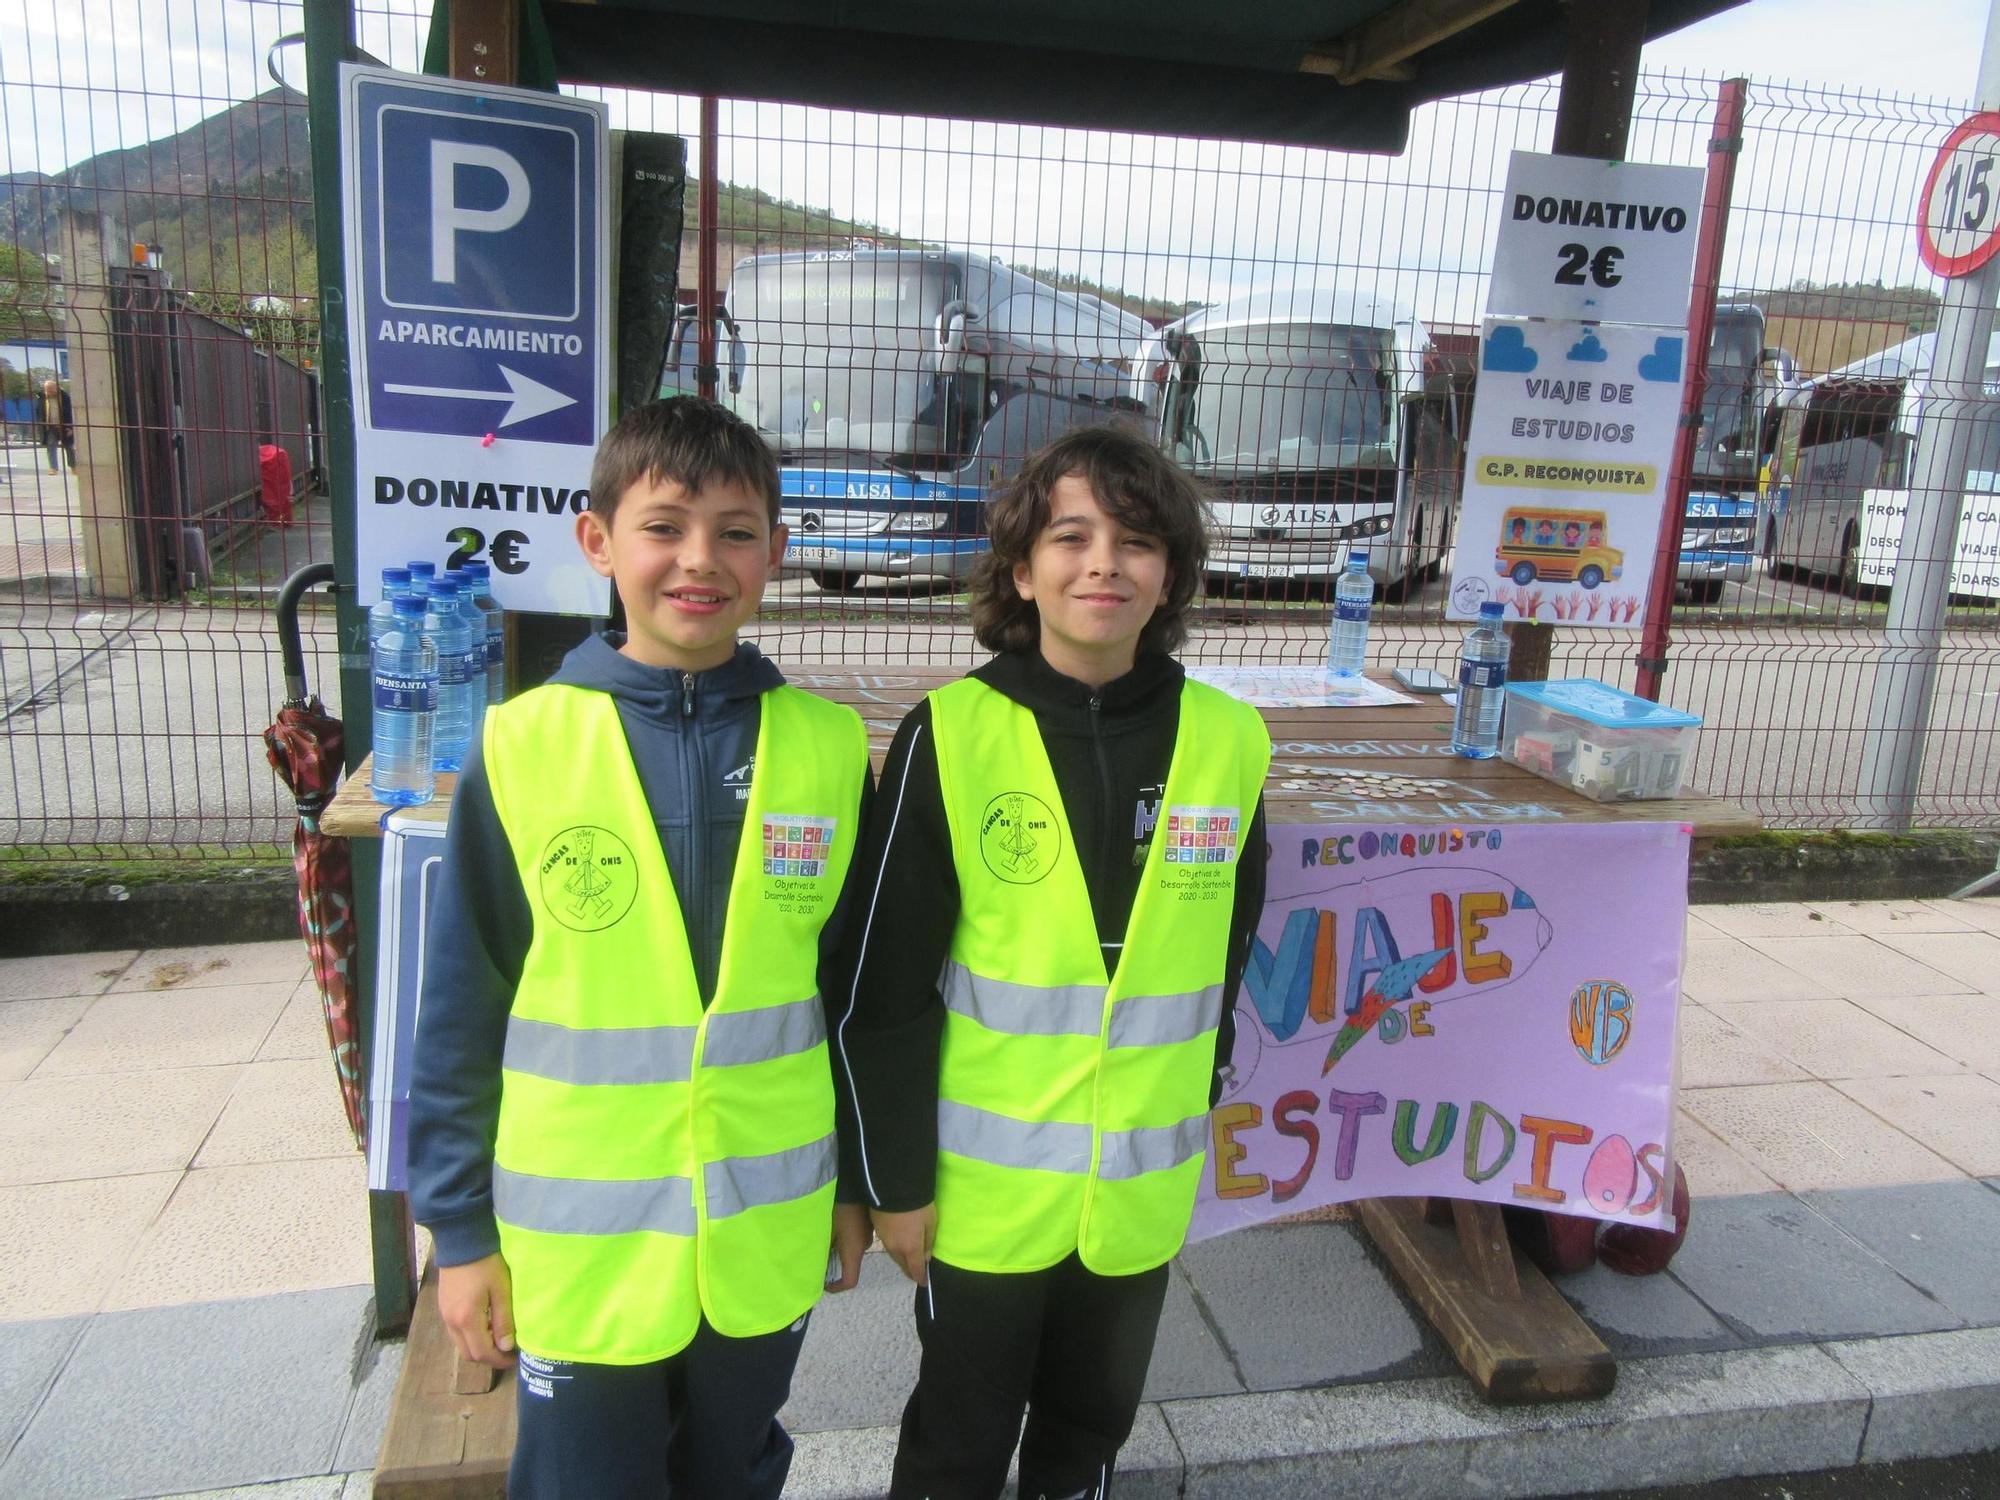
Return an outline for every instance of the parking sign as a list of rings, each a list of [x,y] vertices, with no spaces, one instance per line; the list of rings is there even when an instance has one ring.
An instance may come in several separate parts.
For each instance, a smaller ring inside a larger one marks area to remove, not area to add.
[[[377,597],[380,567],[423,557],[450,566],[476,557],[492,563],[495,594],[506,608],[593,614],[604,611],[605,587],[576,551],[573,518],[587,505],[590,458],[609,412],[606,120],[602,105],[540,93],[349,66],[343,69],[343,177],[347,195],[348,314],[356,415],[361,598]]]

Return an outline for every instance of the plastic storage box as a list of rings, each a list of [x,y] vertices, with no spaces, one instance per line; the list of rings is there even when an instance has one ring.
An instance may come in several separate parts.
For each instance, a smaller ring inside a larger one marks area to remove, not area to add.
[[[1592,679],[1508,684],[1501,753],[1506,760],[1598,801],[1664,799],[1679,796],[1701,718],[1630,695]]]

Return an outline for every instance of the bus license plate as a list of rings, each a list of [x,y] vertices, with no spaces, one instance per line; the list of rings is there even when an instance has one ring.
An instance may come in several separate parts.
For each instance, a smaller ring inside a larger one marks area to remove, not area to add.
[[[791,544],[787,549],[784,559],[786,563],[798,566],[816,567],[839,562],[844,559],[837,550],[824,545],[805,545]]]
[[[1263,563],[1244,563],[1238,565],[1240,576],[1246,578],[1286,578],[1292,576],[1293,570],[1289,564]]]

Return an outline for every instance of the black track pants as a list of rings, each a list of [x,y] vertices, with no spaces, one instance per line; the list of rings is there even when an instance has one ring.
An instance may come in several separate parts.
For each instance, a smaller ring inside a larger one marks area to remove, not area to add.
[[[508,1480],[509,1500],[775,1500],[783,1488],[794,1446],[775,1417],[787,1396],[807,1325],[803,1318],[791,1328],[757,1338],[729,1339],[702,1323],[691,1345],[666,1361],[634,1366],[569,1363],[521,1354],[517,1377],[518,1434]]]
[[[992,1500],[1001,1493],[1018,1434],[1021,1448],[1019,1492],[1023,1500],[1108,1497],[1114,1458],[1131,1430],[1149,1364],[1168,1279],[1167,1266],[1124,1278],[1095,1275],[1074,1254],[1052,1269],[1024,1274],[975,1274],[931,1260],[928,1285],[915,1293],[922,1352],[920,1378],[903,1416],[891,1500]]]

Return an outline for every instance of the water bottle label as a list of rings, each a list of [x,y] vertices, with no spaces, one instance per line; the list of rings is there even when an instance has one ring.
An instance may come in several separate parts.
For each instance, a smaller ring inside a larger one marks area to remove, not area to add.
[[[373,677],[373,699],[376,710],[408,712],[433,712],[436,707],[436,681],[426,675],[405,675],[376,672]]]
[[[1366,623],[1370,617],[1370,602],[1363,600],[1339,600],[1336,605],[1335,617],[1341,621]]]
[[[440,654],[440,683],[445,686],[458,686],[484,677],[486,665],[486,654],[483,648],[476,648],[470,651]]]
[[[1486,663],[1460,662],[1459,680],[1461,687],[1479,689],[1504,687],[1506,680],[1506,663]]]
[[[504,653],[505,641],[504,634],[498,630],[488,631],[485,644],[485,661],[490,668],[504,665]]]

